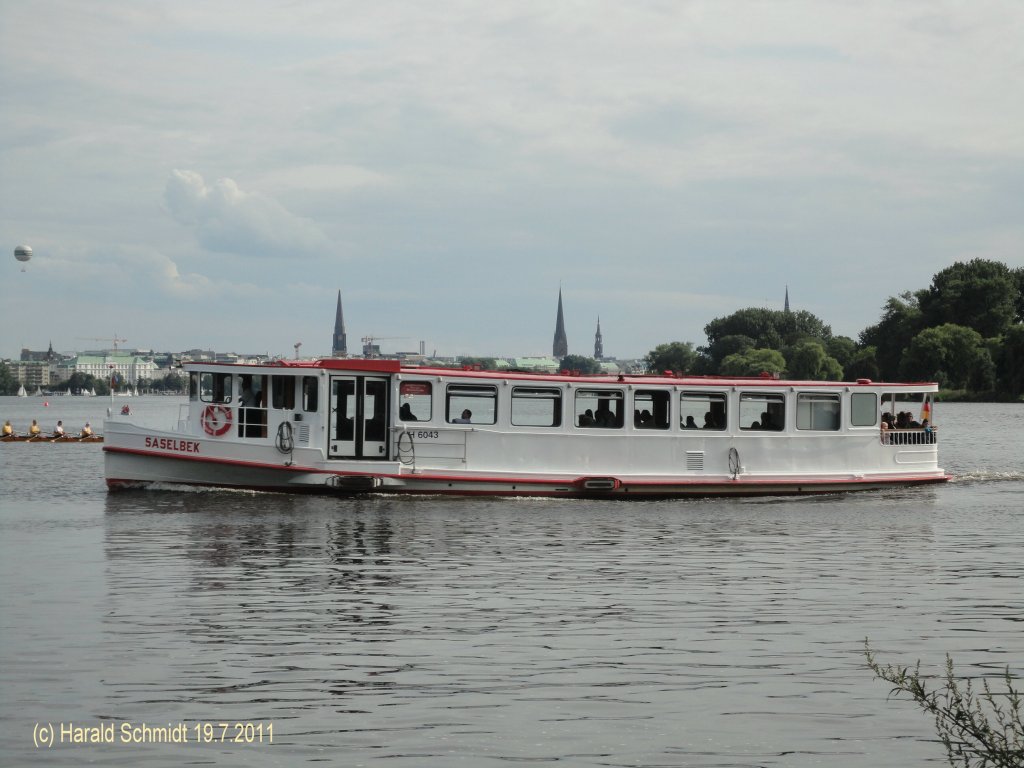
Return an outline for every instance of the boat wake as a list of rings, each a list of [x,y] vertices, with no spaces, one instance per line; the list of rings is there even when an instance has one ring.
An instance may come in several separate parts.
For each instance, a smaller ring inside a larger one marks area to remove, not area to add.
[[[998,472],[983,470],[976,470],[968,472],[960,473],[954,472],[951,483],[958,484],[969,484],[999,482],[1017,482],[1024,481],[1024,472]]]
[[[170,483],[152,482],[142,482],[134,483],[128,482],[119,486],[118,492],[126,491],[135,492],[172,492],[176,494],[184,493],[189,494],[217,494],[241,496],[251,496],[262,495],[269,492],[249,489],[242,489]]]

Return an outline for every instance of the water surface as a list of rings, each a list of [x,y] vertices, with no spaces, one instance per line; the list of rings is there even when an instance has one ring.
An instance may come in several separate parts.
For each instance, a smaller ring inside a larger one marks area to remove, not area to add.
[[[942,463],[957,479],[944,486],[805,498],[639,502],[410,498],[333,499],[230,492],[104,491],[100,446],[2,444],[0,534],[0,757],[6,765],[289,765],[326,761],[342,765],[432,766],[552,763],[568,766],[899,766],[946,761],[930,721],[909,700],[887,700],[888,687],[864,668],[863,639],[869,636],[881,660],[939,668],[948,652],[964,675],[996,674],[1005,666],[1024,672],[1024,548],[1022,406],[938,405]],[[32,745],[36,723],[189,724],[208,722],[274,723],[274,744]],[[99,422],[108,402],[59,397],[43,412],[38,398],[2,398],[0,417]],[[131,403],[140,418],[165,426],[177,418],[177,398],[139,398]]]

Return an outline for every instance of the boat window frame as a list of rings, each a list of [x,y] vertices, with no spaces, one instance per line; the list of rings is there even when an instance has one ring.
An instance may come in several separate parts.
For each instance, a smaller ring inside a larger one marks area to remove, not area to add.
[[[446,386],[445,395],[445,415],[447,424],[492,425],[497,424],[498,408],[498,389],[496,385],[488,384],[475,384],[451,383]],[[481,420],[481,412],[468,408],[464,403],[457,408],[459,416],[455,416],[452,409],[453,397],[471,398],[471,402],[478,400],[489,400],[491,405],[491,421]],[[469,422],[458,421],[462,411],[469,409],[472,414]]]
[[[433,417],[433,389],[432,382],[420,380],[409,380],[399,382],[398,400],[399,404],[398,417],[400,421],[409,423],[418,422],[430,422]],[[422,398],[426,397],[426,408],[427,414],[424,419],[419,416],[412,407],[414,402],[417,406],[422,405],[422,401],[416,402],[413,398]],[[411,412],[414,418],[408,419],[402,415],[402,407],[409,403]],[[426,388],[427,393],[417,392],[407,395],[404,390],[415,388]]]
[[[232,372],[212,371],[199,371],[199,401],[207,403],[230,404],[232,400],[233,387]],[[204,384],[204,377],[209,377],[209,396],[206,396],[206,391]]]
[[[679,405],[680,410],[679,415],[680,429],[688,432],[696,430],[719,431],[726,431],[728,427],[729,403],[729,397],[727,392],[706,390],[686,390],[680,392]],[[708,406],[701,418],[705,419],[705,423],[692,428],[684,425],[682,421],[684,417],[684,412],[683,402],[688,399],[696,401],[699,397]],[[710,407],[712,402],[721,402],[721,418],[717,424],[709,427],[706,423],[706,416],[710,414],[714,416],[715,409]]]
[[[795,402],[795,425],[797,430],[802,431],[829,432],[839,431],[841,427],[842,411],[842,400],[840,392],[812,391],[797,391]],[[831,417],[831,426],[815,426],[816,416],[820,417],[828,410],[815,408],[814,403],[834,403],[835,410]],[[808,403],[807,417],[805,417],[801,405]],[[810,421],[810,426],[801,425],[808,416]]]
[[[511,426],[550,428],[558,428],[562,426],[563,416],[563,403],[562,390],[557,387],[549,387],[529,385],[512,386],[510,401],[510,422]],[[551,412],[552,418],[551,423],[527,423],[517,420],[517,402],[546,400],[551,402]],[[528,392],[534,394],[527,396]]]
[[[622,388],[607,389],[587,387],[575,389],[573,404],[573,423],[577,428],[588,429],[623,429],[625,420],[625,394]],[[600,403],[601,399],[608,399],[618,403],[618,413],[614,413],[615,424],[587,424],[581,423],[581,418],[586,412],[580,412],[579,403],[581,395],[595,399]]]
[[[748,390],[739,392],[738,399],[737,426],[741,432],[783,432],[786,428],[786,394],[782,392],[764,392]],[[760,415],[747,426],[743,426],[744,416],[744,402],[753,402],[758,401],[767,404],[781,404],[782,411],[781,418],[775,419],[771,408],[759,409],[762,415],[766,411],[773,416],[773,426],[768,428],[760,424]],[[756,421],[760,425],[757,427],[752,426]]]
[[[879,393],[872,391],[866,392],[851,392],[850,401],[850,426],[856,428],[878,428],[881,414],[879,404]],[[866,412],[871,415],[871,419],[870,423],[861,423],[857,421],[858,411],[864,407],[856,405],[857,399],[870,396],[871,400],[870,409]]]
[[[317,376],[310,376],[306,375],[301,377],[301,404],[303,412],[308,413],[314,413],[318,411],[319,399],[319,380]]]
[[[671,391],[664,389],[641,388],[633,391],[634,429],[646,431],[660,431],[669,430],[671,426],[671,412],[672,402]],[[646,425],[639,423],[640,413],[637,403],[637,397],[651,395],[650,401],[652,410],[650,411],[651,423]],[[656,403],[660,399],[663,419],[659,422]]]
[[[270,378],[271,393],[269,407],[275,410],[295,410],[295,395],[296,383],[299,377],[292,375],[272,374]]]

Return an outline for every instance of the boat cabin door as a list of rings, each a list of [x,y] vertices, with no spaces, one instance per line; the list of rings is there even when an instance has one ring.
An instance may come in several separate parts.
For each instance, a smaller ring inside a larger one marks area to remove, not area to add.
[[[390,382],[387,377],[359,376],[330,376],[330,413],[328,443],[328,459],[387,459],[388,397]]]

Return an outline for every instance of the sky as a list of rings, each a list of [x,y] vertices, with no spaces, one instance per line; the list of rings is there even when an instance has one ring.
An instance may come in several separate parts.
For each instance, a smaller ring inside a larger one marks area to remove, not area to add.
[[[372,335],[386,352],[417,350],[444,355],[550,355],[558,295],[562,289],[570,353],[591,355],[599,316],[606,355],[632,359],[670,340],[705,344],[704,325],[744,307],[782,308],[787,285],[792,308],[811,311],[838,333],[853,337],[878,320],[887,297],[928,287],[934,273],[959,261],[982,258],[1024,265],[1024,2],[707,0],[435,2],[71,0],[0,0],[0,245],[0,357],[17,357],[22,347],[68,351],[112,346],[170,351],[198,348],[288,356],[330,354],[337,293],[342,294],[350,351]],[[23,243],[35,252],[27,266],[12,257]]]

